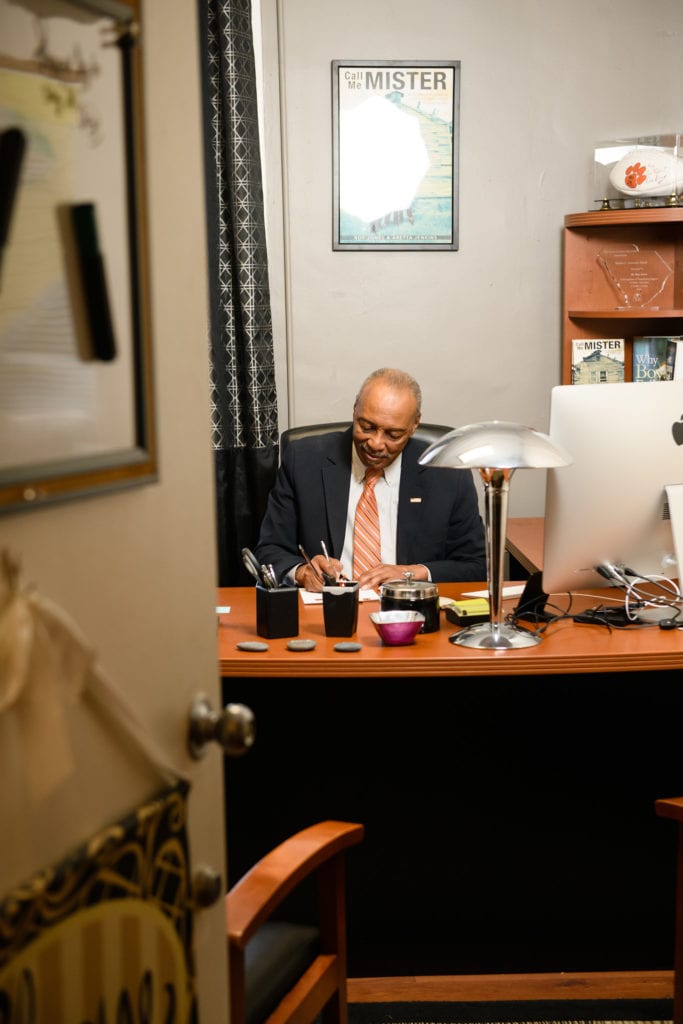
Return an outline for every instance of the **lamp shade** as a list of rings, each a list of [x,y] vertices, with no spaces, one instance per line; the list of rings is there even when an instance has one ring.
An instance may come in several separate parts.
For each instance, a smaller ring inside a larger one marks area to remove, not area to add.
[[[420,457],[419,462],[424,465],[469,469],[492,468],[502,469],[558,467],[572,463],[572,457],[548,436],[532,428],[512,422],[494,420],[471,424],[454,429],[432,444]]]

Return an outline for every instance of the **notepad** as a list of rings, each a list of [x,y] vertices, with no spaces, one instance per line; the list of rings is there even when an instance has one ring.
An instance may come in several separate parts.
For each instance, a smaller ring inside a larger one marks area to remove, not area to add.
[[[526,584],[515,584],[502,587],[502,597],[506,598],[518,596],[522,594],[525,588]],[[479,597],[489,598],[489,592],[488,588],[483,590],[474,591],[464,593],[463,596],[472,598]]]
[[[312,592],[301,589],[300,594],[303,603],[307,605],[322,604],[322,593]],[[379,595],[374,589],[361,589],[359,595],[359,602],[379,600]]]

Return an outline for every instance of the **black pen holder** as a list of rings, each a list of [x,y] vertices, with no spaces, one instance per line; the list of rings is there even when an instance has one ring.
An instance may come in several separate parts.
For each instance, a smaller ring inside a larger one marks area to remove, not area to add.
[[[258,635],[270,639],[284,638],[297,636],[299,631],[299,597],[298,588],[284,587],[273,589],[268,589],[257,584],[255,588],[256,592],[256,627]]]

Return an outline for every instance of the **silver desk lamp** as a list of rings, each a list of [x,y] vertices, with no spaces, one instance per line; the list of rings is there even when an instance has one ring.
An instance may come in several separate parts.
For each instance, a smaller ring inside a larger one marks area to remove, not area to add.
[[[509,484],[515,469],[560,467],[571,463],[572,458],[546,435],[526,426],[504,421],[489,421],[456,428],[432,444],[419,459],[420,464],[438,467],[479,470],[484,486],[487,569],[490,611],[490,621],[463,629],[452,638],[454,643],[472,648],[505,649],[532,646],[540,641],[540,637],[526,630],[502,621],[502,607],[506,529]]]

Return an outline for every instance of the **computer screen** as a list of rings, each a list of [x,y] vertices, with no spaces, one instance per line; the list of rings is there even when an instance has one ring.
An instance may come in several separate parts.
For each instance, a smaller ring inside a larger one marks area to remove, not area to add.
[[[641,576],[661,575],[679,578],[670,510],[681,500],[672,485],[683,485],[683,381],[565,385],[551,389],[549,436],[569,451],[573,464],[547,471],[542,588],[548,594],[575,592],[587,587],[611,585],[594,568],[604,562],[626,566]],[[677,511],[673,518],[678,538],[682,517]]]

